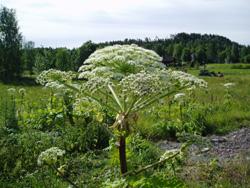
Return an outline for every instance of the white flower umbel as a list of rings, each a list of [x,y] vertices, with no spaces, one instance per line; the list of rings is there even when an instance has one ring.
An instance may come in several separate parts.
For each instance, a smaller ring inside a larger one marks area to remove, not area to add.
[[[173,71],[172,70],[171,75],[174,80],[179,80],[179,81],[181,85],[181,86],[185,86],[189,87],[194,86],[203,87],[207,87],[207,82],[192,75],[181,71]]]
[[[130,74],[136,73],[146,69],[151,70],[163,68],[166,66],[160,63],[162,58],[153,51],[142,48],[134,44],[130,45],[116,45],[103,48],[96,51],[83,63],[79,70],[80,74],[79,77],[88,79],[89,78],[95,76],[103,77],[107,77],[115,79],[119,78],[119,79]],[[117,73],[119,73],[119,77],[117,77]]]
[[[100,102],[102,105],[106,105],[109,109],[113,109],[117,113],[124,111],[128,113],[132,110],[138,111],[144,106],[151,104],[159,99],[168,95],[173,95],[181,90],[196,86],[197,87],[205,87],[208,85],[205,81],[187,73],[179,71],[166,70],[164,65],[159,61],[163,60],[154,51],[144,49],[135,45],[114,45],[98,50],[91,55],[90,56],[79,69],[79,79],[82,81],[72,84],[72,79],[75,75],[70,72],[65,72],[56,70],[52,70],[45,71],[37,77],[38,82],[48,87],[59,90],[63,90],[66,84],[66,88],[72,89],[79,92],[83,96],[96,102]]]
[[[46,165],[54,165],[57,161],[60,158],[58,157],[62,157],[65,153],[65,151],[60,149],[57,147],[54,147],[50,148],[41,153],[38,158],[37,163],[39,166]]]
[[[10,88],[6,90],[11,94],[14,94],[16,91],[16,89],[14,88]]]
[[[54,86],[56,84],[66,83],[70,83],[72,80],[72,79],[76,77],[75,73],[71,72],[72,71],[67,72],[53,69],[49,69],[49,70],[44,71],[37,77],[36,81],[42,85],[46,85],[48,83],[54,82]]]
[[[223,86],[227,88],[231,88],[231,87],[235,86],[235,83],[227,83],[223,85]]]
[[[26,91],[26,89],[22,88],[20,88],[18,92],[20,93],[18,94],[25,95]]]
[[[178,101],[182,99],[184,96],[185,98],[185,93],[178,93],[174,95],[174,100]]]

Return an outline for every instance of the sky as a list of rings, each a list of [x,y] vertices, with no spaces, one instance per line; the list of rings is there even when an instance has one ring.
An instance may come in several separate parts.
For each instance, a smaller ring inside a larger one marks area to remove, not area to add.
[[[21,33],[27,41],[34,41],[36,46],[67,47],[69,48],[78,47],[88,40],[96,42],[115,40],[122,40],[126,38],[141,39],[148,37],[153,39],[157,36],[159,38],[169,38],[171,34],[176,34],[180,32],[217,34],[222,35],[241,44],[250,45],[250,0],[0,0],[0,3],[6,7],[15,9]]]

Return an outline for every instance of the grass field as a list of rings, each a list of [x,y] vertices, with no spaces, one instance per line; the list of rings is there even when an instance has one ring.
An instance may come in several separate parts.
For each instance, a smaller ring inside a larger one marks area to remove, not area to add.
[[[60,100],[53,96],[52,92],[37,85],[29,85],[21,84],[5,85],[0,83],[0,164],[0,187],[42,187],[50,185],[57,187],[68,187],[67,183],[59,178],[57,174],[47,167],[38,168],[37,163],[37,157],[42,151],[55,146],[66,150],[66,159],[61,161],[64,168],[70,172],[66,175],[81,185],[90,185],[95,188],[105,184],[114,185],[119,170],[117,158],[117,150],[100,150],[108,146],[110,140],[109,133],[103,128],[102,123],[92,120],[93,112],[89,111],[87,117],[82,118],[75,117],[75,126],[71,125],[65,117],[65,107]],[[211,64],[207,66],[208,71],[222,72],[225,77],[201,77],[208,82],[208,88],[204,90],[197,90],[189,96],[189,100],[194,102],[181,104],[175,103],[170,107],[171,98],[166,99],[165,103],[153,106],[154,111],[146,111],[139,114],[139,118],[135,125],[135,129],[141,134],[128,137],[128,154],[129,168],[133,169],[150,164],[159,158],[162,151],[148,140],[158,141],[160,139],[177,139],[178,133],[188,132],[202,134],[224,134],[239,128],[250,126],[250,69],[245,65],[237,66],[226,64]],[[172,168],[171,163],[138,176],[128,178],[130,184],[139,185],[145,181],[150,185],[184,186],[183,182]],[[208,172],[204,172],[204,184],[199,185],[194,182],[188,182],[187,187],[209,187],[210,178],[217,182],[219,186],[234,187],[227,180],[231,178],[220,172],[216,178],[210,177],[219,166],[212,163],[206,167]],[[187,71],[197,76],[200,70],[192,69]],[[238,173],[245,173],[247,169],[242,166],[236,166],[241,168]],[[112,125],[114,119],[106,119],[105,124]],[[227,89],[223,84],[234,83],[235,85]],[[17,125],[22,128],[11,127],[8,121]],[[14,109],[11,103],[13,95],[15,99]],[[9,88],[14,88],[15,92],[11,94]],[[26,90],[23,97],[21,87]],[[119,180],[118,188],[123,182]],[[242,182],[237,177],[235,181]],[[16,121],[16,117],[22,117]],[[196,170],[202,170],[202,166]]]
[[[224,74],[224,77],[203,77],[208,83],[208,94],[200,94],[200,100],[202,100],[206,103],[214,102],[219,105],[223,103],[225,96],[225,88],[222,84],[229,83],[236,83],[230,90],[232,95],[232,107],[230,111],[222,112],[218,113],[213,115],[210,119],[211,123],[218,127],[218,132],[229,131],[232,129],[250,125],[250,109],[249,105],[250,99],[250,69],[242,69],[243,65],[237,67],[242,67],[236,70],[235,65],[227,64],[211,64],[207,66],[208,71],[221,72]],[[197,76],[199,71],[195,70],[190,70],[190,74],[191,73]]]
[[[220,109],[217,113],[207,114],[207,124],[213,129],[208,133],[216,133],[223,134],[232,130],[239,128],[243,126],[249,126],[250,122],[250,106],[247,104],[250,104],[250,68],[248,65],[244,65],[220,64],[210,64],[206,67],[209,71],[220,72],[224,73],[224,77],[201,77],[208,82],[208,87],[207,91],[201,91],[196,93],[195,96],[198,102],[204,105],[212,104],[218,106],[222,105],[225,100],[225,88],[223,85],[226,83],[236,83],[230,90],[232,97],[232,105],[230,110],[226,110]],[[26,91],[25,100],[32,104],[38,105],[41,104],[41,107],[47,103],[47,100],[50,96],[50,91],[44,89],[40,86],[18,85],[5,85],[0,83],[0,104],[4,105],[4,99],[6,98],[7,90],[10,88],[15,88],[17,93],[20,88],[24,88]],[[197,76],[198,76],[200,70],[192,69],[187,72]],[[152,124],[152,120],[146,118],[148,124]],[[4,107],[2,105],[2,110]],[[149,126],[151,125],[144,125]]]

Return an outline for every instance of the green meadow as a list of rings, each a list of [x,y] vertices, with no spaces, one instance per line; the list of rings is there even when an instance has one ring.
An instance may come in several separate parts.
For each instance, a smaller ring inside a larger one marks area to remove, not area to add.
[[[212,163],[196,165],[197,170],[206,169],[203,175],[208,178],[202,182],[196,181],[187,181],[181,174],[185,159],[179,158],[135,176],[130,176],[125,180],[116,175],[119,170],[119,162],[117,158],[117,150],[112,148],[112,137],[107,127],[112,125],[114,121],[108,113],[101,121],[91,119],[95,111],[90,111],[82,116],[74,115],[75,124],[71,125],[69,121],[65,116],[66,112],[63,100],[50,90],[38,85],[18,84],[7,85],[2,83],[0,85],[1,144],[0,154],[1,178],[0,187],[68,187],[68,182],[72,180],[83,187],[144,187],[156,185],[160,187],[209,187],[211,182],[222,187],[247,186],[249,168],[233,163],[230,169],[227,165],[226,171],[217,172],[218,163],[214,167]],[[200,77],[208,82],[208,88],[204,90],[196,90],[186,95],[182,103],[175,102],[173,98],[166,98],[153,106],[153,111],[141,111],[138,119],[133,120],[135,133],[128,137],[128,146],[127,153],[130,170],[154,163],[163,153],[155,143],[162,140],[178,141],[183,134],[189,133],[202,136],[207,136],[212,134],[223,135],[241,128],[250,126],[250,69],[248,65],[216,64],[208,64],[207,69],[211,71],[224,73],[224,77]],[[58,168],[63,174],[47,167],[37,167],[37,158],[41,152],[53,146],[63,148],[67,154],[63,161],[64,165]],[[246,174],[240,179],[235,179],[232,184],[229,175],[236,169],[239,174]],[[199,70],[189,68],[188,73],[198,76]],[[228,83],[234,83],[229,87],[224,87]],[[195,173],[190,172],[193,177]],[[213,173],[218,174],[211,177]]]

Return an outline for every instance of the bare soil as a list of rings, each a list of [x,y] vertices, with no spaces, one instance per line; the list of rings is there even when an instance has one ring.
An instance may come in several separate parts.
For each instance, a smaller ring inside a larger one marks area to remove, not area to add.
[[[213,135],[206,137],[202,138],[206,142],[202,144],[192,144],[188,151],[189,151],[190,160],[193,161],[205,161],[216,158],[220,161],[229,160],[234,158],[242,154],[244,154],[245,155],[247,160],[250,160],[250,128],[243,128],[236,131],[235,131],[223,136]],[[166,150],[177,149],[181,147],[182,143],[180,142],[176,142],[164,140],[164,141],[159,142],[158,144],[161,149]]]

